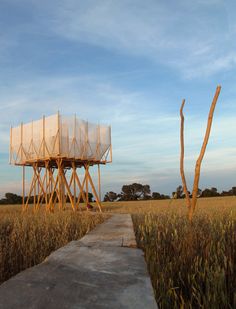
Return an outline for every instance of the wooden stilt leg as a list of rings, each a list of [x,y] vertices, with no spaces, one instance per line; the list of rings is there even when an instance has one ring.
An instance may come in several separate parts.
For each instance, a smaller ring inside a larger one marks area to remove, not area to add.
[[[99,198],[94,185],[92,179],[88,170],[87,171],[87,176],[89,181],[92,188],[92,190],[95,196],[98,207],[100,212],[102,212],[100,200],[99,202]]]
[[[75,212],[75,207],[73,197],[71,193],[70,188],[69,186],[63,170],[62,171],[62,175],[61,173],[63,181],[63,186],[64,184],[67,190],[68,195],[72,206],[72,208]]]
[[[45,178],[46,182],[45,191],[45,206],[47,210],[48,208],[48,162],[45,162]]]
[[[98,164],[98,188],[99,200],[101,204],[101,181],[100,168],[100,164]]]
[[[86,165],[85,170],[86,185],[86,207],[88,211],[89,198],[88,193],[89,193],[88,190],[88,165]]]
[[[23,166],[22,181],[22,208],[24,212],[25,210],[25,166]]]
[[[34,176],[35,180],[34,185],[34,197],[33,204],[34,202],[33,207],[35,211],[36,201],[36,180],[35,173],[34,171]]]
[[[77,204],[79,204],[81,196],[83,199],[84,203],[86,203],[86,197],[83,190],[84,190],[85,180],[86,182],[86,178],[84,175],[83,183],[81,184],[78,176],[76,172],[75,175],[74,174],[76,182],[80,190],[79,197],[77,201]]]
[[[73,169],[72,173],[73,177],[73,190],[74,204],[77,211],[76,202],[76,183],[75,176],[76,170],[75,163],[74,161],[72,165]]]

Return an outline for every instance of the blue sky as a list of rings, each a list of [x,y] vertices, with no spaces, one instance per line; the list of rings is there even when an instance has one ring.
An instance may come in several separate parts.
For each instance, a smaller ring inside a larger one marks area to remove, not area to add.
[[[204,134],[209,109],[217,84],[223,85],[216,109],[209,143],[202,167],[200,187],[210,187],[215,186],[221,190],[236,186],[236,86],[236,2],[216,0],[175,1],[141,0],[69,0],[53,1],[0,0],[0,172],[0,196],[8,191],[19,192],[21,185],[21,169],[8,165],[9,130],[10,126],[40,118],[43,114],[49,115],[59,111],[63,114],[76,114],[81,118],[96,122],[111,124],[112,128],[113,156],[113,164],[102,168],[103,184],[103,192],[113,190],[119,193],[122,185],[134,182],[149,183],[152,190],[170,194],[181,182],[179,174],[179,110],[182,98],[186,98],[185,118],[186,160],[185,160],[187,180],[191,189],[195,161],[198,156]]]

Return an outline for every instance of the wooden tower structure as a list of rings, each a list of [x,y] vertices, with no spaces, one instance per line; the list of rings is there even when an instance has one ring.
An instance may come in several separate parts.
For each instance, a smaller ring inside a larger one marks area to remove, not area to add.
[[[33,203],[35,211],[39,209],[44,202],[47,211],[54,211],[55,205],[58,204],[60,209],[65,209],[66,202],[68,198],[74,211],[78,210],[81,200],[89,206],[89,188],[90,186],[100,211],[102,211],[101,202],[101,194],[100,165],[112,162],[111,126],[97,125],[80,119],[75,116],[63,116],[58,112],[57,114],[24,124],[10,129],[10,163],[18,166],[22,166],[23,170],[22,177],[22,206],[24,211],[29,208],[29,203]],[[25,167],[31,167],[32,173],[31,182],[27,194],[25,188]],[[95,186],[89,169],[93,166],[98,166],[98,190]],[[79,171],[83,172],[79,176]]]

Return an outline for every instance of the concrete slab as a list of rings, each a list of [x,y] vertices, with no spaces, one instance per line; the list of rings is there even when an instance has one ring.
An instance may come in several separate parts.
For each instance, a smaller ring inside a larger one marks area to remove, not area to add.
[[[133,228],[133,223],[130,214],[115,214],[108,220],[102,224],[98,226],[80,240],[78,241],[80,246],[86,245],[85,246],[115,246],[132,247],[136,248],[137,246]]]
[[[20,273],[0,286],[0,308],[16,309],[21,308],[35,308],[39,309],[48,308],[50,309],[63,308],[118,308],[157,308],[142,251],[136,248],[131,248],[122,246],[124,241],[129,243],[133,246],[133,229],[131,217],[128,214],[123,216],[119,215],[111,218],[107,221],[88,234],[79,241],[73,241],[66,246],[56,251],[49,256],[46,261],[39,265]],[[114,239],[104,234],[114,235]],[[118,231],[120,224],[122,228]]]

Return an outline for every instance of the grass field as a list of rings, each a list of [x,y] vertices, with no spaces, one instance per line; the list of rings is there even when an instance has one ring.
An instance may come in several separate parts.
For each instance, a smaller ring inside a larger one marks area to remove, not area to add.
[[[168,200],[155,200],[123,202],[117,202],[111,203],[109,202],[103,203],[103,210],[106,212],[122,213],[141,214],[145,214],[150,213],[155,214],[166,213],[168,214],[173,213],[178,214],[182,216],[187,216],[187,211],[184,199],[170,199]],[[198,199],[196,215],[205,213],[204,214],[212,216],[219,214],[219,211],[225,213],[223,214],[228,214],[232,212],[236,213],[236,197],[226,197],[206,198],[202,198]]]
[[[136,236],[139,247],[143,249],[148,268],[154,289],[156,299],[160,308],[236,308],[236,196],[198,199],[197,211],[191,225],[187,220],[187,212],[184,200],[173,200],[103,203],[104,213],[131,213],[133,219]],[[3,262],[1,271],[3,280],[14,274],[15,265],[25,268],[41,261],[52,251],[69,241],[80,237],[97,223],[101,222],[104,218],[98,215],[92,215],[86,212],[79,212],[75,214],[69,211],[53,214],[46,216],[42,213],[35,218],[31,213],[23,219],[19,212],[19,207],[3,206],[0,210],[0,229],[1,253],[0,258]]]
[[[115,212],[128,212],[132,214],[136,236],[138,244],[144,251],[157,302],[160,308],[236,308],[236,197],[225,197],[223,198],[207,198],[198,200],[198,207],[192,225],[187,220],[187,212],[184,200],[173,200],[117,203],[113,204],[106,204],[105,210]]]
[[[36,217],[31,211],[23,215],[22,214],[19,206],[10,206],[0,206],[0,283],[8,279],[12,276],[25,269],[40,263],[52,252],[68,243],[69,241],[79,239],[97,224],[103,222],[106,216],[99,214],[92,214],[88,212],[81,212],[73,213],[70,211],[58,212],[51,214],[43,212],[39,212]]]

